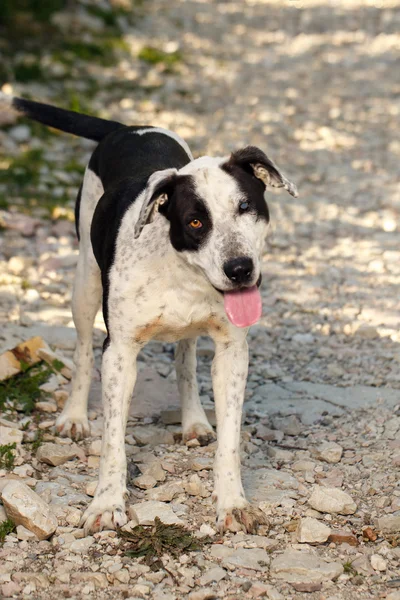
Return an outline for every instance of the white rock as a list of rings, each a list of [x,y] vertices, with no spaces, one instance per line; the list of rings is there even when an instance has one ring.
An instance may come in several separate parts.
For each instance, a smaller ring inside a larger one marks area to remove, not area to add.
[[[38,450],[36,456],[39,461],[53,466],[57,466],[61,465],[70,460],[76,458],[76,449],[72,446],[60,445],[52,443],[44,443]]]
[[[88,449],[88,454],[92,456],[100,456],[101,454],[101,447],[102,443],[100,438],[91,442]]]
[[[164,502],[169,502],[184,491],[182,483],[178,482],[172,482],[165,484],[149,490],[146,494],[146,497],[150,500],[154,500]]]
[[[199,496],[204,498],[209,496],[210,494],[202,482],[197,474],[195,474],[190,477],[189,481],[184,484],[184,487],[187,494],[193,496]]]
[[[21,143],[26,142],[30,139],[31,135],[31,130],[29,126],[25,125],[18,125],[11,128],[8,133],[16,142]]]
[[[146,525],[153,524],[156,517],[158,517],[164,524],[178,524],[183,525],[183,521],[177,517],[170,506],[164,503],[156,501],[147,501],[129,506],[129,518],[136,521],[141,525]]]
[[[274,417],[272,420],[272,424],[275,429],[281,431],[287,435],[294,436],[299,435],[304,429],[299,419],[296,415],[292,415],[285,417]]]
[[[226,577],[226,572],[222,567],[217,566],[212,568],[208,570],[201,576],[200,581],[200,585],[204,586],[209,584],[212,582],[217,582],[217,583]]]
[[[309,517],[300,519],[296,533],[296,537],[299,543],[321,543],[325,542],[328,538],[331,532],[330,528],[323,523],[316,519]]]
[[[147,490],[155,487],[157,483],[156,479],[150,475],[144,474],[136,478],[135,478],[133,482],[135,486],[141,489]]]
[[[272,576],[287,582],[296,583],[304,582],[309,583],[318,583],[329,580],[333,580],[340,576],[343,572],[343,568],[342,564],[334,562],[326,562],[321,558],[312,554],[289,549],[274,559],[271,564],[270,571]]]
[[[17,525],[22,525],[32,532],[41,540],[46,539],[52,535],[56,529],[58,524],[55,516],[52,512],[48,504],[42,500],[39,496],[26,485],[17,481],[10,481],[3,490],[2,495],[2,500],[9,518]]]
[[[39,538],[32,532],[26,528],[22,525],[18,525],[16,529],[17,533],[17,537],[19,540],[26,541],[39,541]]]
[[[0,425],[0,445],[4,445],[16,443],[18,444],[22,442],[23,436],[23,432],[19,429],[7,427]]]
[[[376,571],[386,571],[387,568],[387,564],[383,557],[377,554],[373,554],[370,559],[372,568]]]
[[[80,539],[78,539],[71,543],[72,544],[68,547],[71,552],[79,554],[80,553],[86,553],[90,546],[94,543],[94,539],[93,536],[87,536],[87,537]]]
[[[400,514],[396,515],[390,515],[378,518],[377,521],[377,528],[383,532],[392,533],[396,533],[400,531]]]
[[[93,481],[88,482],[85,487],[85,493],[89,496],[93,497],[97,488],[98,483],[97,480],[93,480]]]
[[[317,450],[317,456],[322,460],[329,463],[334,464],[340,462],[343,452],[343,448],[338,444],[334,442],[323,442]]]
[[[174,439],[172,433],[164,429],[149,425],[147,426],[138,426],[133,428],[131,432],[134,438],[139,445],[149,445],[156,446],[162,444],[174,445]]]
[[[333,514],[341,514],[346,515],[355,513],[357,506],[349,494],[337,488],[330,488],[319,486],[315,486],[309,501],[308,501],[311,507],[318,511]]]

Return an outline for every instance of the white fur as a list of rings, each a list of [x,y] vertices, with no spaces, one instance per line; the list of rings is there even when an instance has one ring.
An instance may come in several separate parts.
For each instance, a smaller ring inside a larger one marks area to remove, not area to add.
[[[195,347],[197,335],[210,335],[217,346],[213,366],[213,379],[219,440],[215,466],[215,496],[217,500],[218,524],[221,530],[246,528],[250,517],[256,511],[245,500],[240,475],[240,426],[248,359],[246,338],[247,330],[234,327],[228,320],[223,305],[223,296],[212,287],[226,287],[227,281],[223,271],[223,263],[232,253],[232,241],[257,262],[255,279],[259,272],[259,258],[266,231],[266,225],[257,224],[254,216],[235,217],[241,194],[234,180],[218,167],[222,159],[211,159],[207,157],[191,162],[179,172],[193,174],[198,191],[206,200],[213,219],[214,229],[207,244],[198,253],[176,252],[170,243],[168,221],[160,214],[135,237],[135,230],[146,206],[149,189],[143,192],[125,213],[117,236],[114,261],[109,272],[108,323],[110,342],[103,355],[102,374],[104,425],[99,480],[95,497],[83,516],[82,523],[86,532],[120,526],[125,523],[126,463],[124,438],[129,406],[136,378],[135,362],[139,351],[151,339],[179,341],[176,357],[177,379],[182,402],[183,439],[213,440],[214,434],[200,402],[197,388]],[[78,336],[75,364],[76,371],[71,397],[57,422],[61,434],[68,435],[74,432],[84,436],[88,431],[86,410],[92,360],[91,331],[95,315],[100,302],[100,275],[90,243],[90,225],[96,203],[103,191],[100,180],[88,169],[85,175],[81,203],[80,236],[80,256],[74,292],[73,309]],[[156,173],[149,181],[150,188],[159,177]],[[262,522],[263,516],[257,511],[257,519]]]

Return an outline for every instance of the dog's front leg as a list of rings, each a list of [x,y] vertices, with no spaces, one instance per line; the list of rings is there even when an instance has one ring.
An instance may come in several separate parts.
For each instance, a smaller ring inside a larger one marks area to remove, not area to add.
[[[209,423],[199,397],[196,370],[196,339],[183,339],[178,342],[175,358],[175,362],[177,377],[177,382],[181,400],[182,408],[182,418],[183,440],[186,442],[193,439],[197,439],[202,446],[206,445],[215,440],[215,434],[212,427]]]
[[[126,482],[127,469],[125,449],[125,432],[130,402],[136,379],[136,359],[140,348],[132,344],[111,342],[103,354],[102,371],[102,391],[104,418],[102,445],[99,475],[99,479],[94,499],[82,517],[85,533],[93,532],[105,529],[113,529],[123,526],[127,521],[125,510]]]
[[[248,348],[245,336],[227,343],[216,342],[216,349],[212,367],[212,373],[217,422],[218,445],[215,458],[214,473],[215,486],[213,495],[217,505],[217,523],[219,531],[246,531],[250,533],[255,533],[261,524],[267,524],[267,520],[263,512],[249,504],[245,497],[241,479],[240,442],[241,419],[248,368]]]

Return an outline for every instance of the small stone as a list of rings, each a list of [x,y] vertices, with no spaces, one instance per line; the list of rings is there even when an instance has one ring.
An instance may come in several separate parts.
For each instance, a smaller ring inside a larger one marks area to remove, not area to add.
[[[182,483],[171,482],[166,484],[162,485],[148,491],[146,496],[149,500],[153,500],[163,502],[169,502],[184,491]]]
[[[7,427],[0,425],[0,445],[6,445],[15,443],[20,444],[23,438],[23,432],[19,429]]]
[[[94,497],[96,489],[97,489],[97,484],[98,484],[97,480],[95,480],[87,483],[85,487],[85,492],[88,496],[93,497]]]
[[[41,401],[43,402],[36,402],[35,407],[38,410],[42,412],[50,413],[54,413],[58,410],[57,406],[55,402],[45,401]]]
[[[251,597],[254,598],[264,597],[268,596],[268,593],[270,589],[270,586],[260,582],[253,582],[248,592]]]
[[[355,547],[359,545],[358,539],[355,535],[350,532],[338,530],[335,530],[330,533],[328,540],[330,542],[338,544],[343,544],[345,543],[351,546]]]
[[[343,452],[343,448],[335,442],[324,442],[317,448],[317,456],[322,460],[329,463],[334,464],[340,462]]]
[[[101,449],[102,443],[101,439],[99,439],[92,441],[89,445],[88,451],[88,455],[93,456],[100,456],[101,454]]]
[[[8,133],[16,142],[21,143],[29,141],[31,137],[31,130],[29,126],[25,125],[18,125],[9,129]]]
[[[120,583],[128,584],[130,579],[130,575],[128,571],[125,569],[121,569],[121,570],[115,573],[114,576]]]
[[[129,518],[134,520],[141,525],[149,525],[154,523],[154,520],[157,516],[164,524],[176,524],[183,525],[183,521],[176,516],[171,507],[171,506],[161,502],[155,501],[147,501],[129,506]]]
[[[309,501],[308,501],[311,507],[318,511],[333,514],[341,514],[346,515],[355,513],[357,507],[350,495],[337,488],[332,488],[317,486],[315,486]]]
[[[200,581],[200,585],[204,586],[209,584],[213,582],[217,583],[226,577],[226,572],[222,567],[217,566],[208,570],[201,576]]]
[[[172,433],[164,429],[148,425],[149,426],[138,426],[133,428],[131,432],[138,445],[144,446],[145,445],[157,446],[161,444],[172,445],[174,444],[174,438]]]
[[[11,582],[4,583],[1,587],[2,597],[5,598],[9,598],[17,596],[20,597],[21,590],[21,586],[19,586],[16,582],[10,581]]]
[[[77,508],[73,507],[70,507],[67,514],[66,515],[65,519],[68,524],[74,527],[78,527],[80,523],[82,515],[82,511]]]
[[[87,536],[87,537],[80,539],[78,539],[71,543],[69,547],[69,551],[79,554],[82,553],[86,553],[90,546],[94,543],[94,539],[93,536]]]
[[[213,600],[217,598],[218,598],[216,592],[211,589],[207,588],[204,588],[206,589],[191,592],[188,596],[188,600]]]
[[[15,572],[12,576],[13,581],[19,584],[32,584],[35,591],[38,588],[46,588],[50,585],[49,578],[45,574],[37,572]]]
[[[71,446],[60,445],[52,443],[45,443],[40,446],[37,452],[36,456],[39,461],[48,464],[52,466],[57,466],[61,465],[70,460],[76,458],[76,449]]]
[[[333,580],[343,573],[343,567],[340,563],[332,562],[327,562],[321,558],[312,554],[289,549],[285,551],[271,562],[270,572],[272,576],[290,583],[320,583],[323,581]]]
[[[139,467],[143,474],[152,476],[157,482],[161,482],[165,481],[166,477],[166,473],[161,464],[158,460],[154,460],[154,461],[148,464],[140,464]]]
[[[286,417],[276,417],[272,419],[272,424],[275,429],[281,431],[285,434],[291,436],[296,436],[300,434],[303,430],[303,426],[300,421],[298,417],[294,415],[291,415]]]
[[[386,596],[386,600],[400,600],[400,591],[395,591],[390,593]]]
[[[96,589],[103,589],[108,587],[108,581],[106,576],[104,573],[96,572],[92,572],[76,572],[71,574],[71,578],[74,583],[93,583]]]
[[[228,568],[235,568],[239,567],[259,571],[263,571],[270,561],[270,557],[267,551],[260,548],[237,548],[237,549],[217,544],[211,546],[210,553],[212,557],[222,559],[222,564]]]
[[[58,525],[57,520],[47,503],[42,500],[39,496],[26,485],[17,481],[10,481],[3,490],[2,495],[2,500],[9,518],[17,525],[22,525],[32,532],[41,540],[45,540],[53,534]]]
[[[32,532],[23,526],[22,525],[18,525],[16,529],[17,533],[17,537],[19,540],[26,541],[40,541],[38,537]]]
[[[291,584],[294,589],[299,592],[303,592],[310,593],[314,592],[319,591],[322,589],[322,582],[292,582]]]
[[[69,359],[59,353],[56,353],[52,351],[47,347],[38,350],[39,357],[47,363],[64,377],[67,379],[71,379],[73,370],[73,362]]]
[[[378,537],[376,533],[371,527],[368,527],[363,530],[363,538],[366,540],[374,542],[377,538]]]
[[[195,457],[193,458],[192,458],[189,464],[191,469],[195,471],[208,470],[212,470],[213,466],[213,462],[211,458],[205,457]]]
[[[147,490],[155,487],[157,483],[156,479],[150,475],[145,474],[138,477],[133,480],[134,485],[139,488],[142,489]]]
[[[90,456],[89,455],[87,464],[88,468],[92,469],[96,469],[99,468],[100,462],[100,457],[98,456]]]
[[[296,533],[296,537],[299,543],[321,543],[325,542],[328,538],[331,532],[330,528],[323,523],[313,518],[308,517],[304,518],[301,518],[298,525]]]
[[[381,517],[377,519],[377,527],[380,531],[388,533],[396,533],[400,531],[400,514],[398,515],[392,515]]]
[[[292,470],[296,472],[310,472],[314,471],[316,464],[315,462],[306,460],[298,460],[300,461],[295,461],[292,465]]]
[[[55,390],[52,395],[55,401],[58,408],[59,409],[63,409],[69,395],[68,394],[65,390]]]
[[[372,568],[376,571],[382,572],[387,570],[387,564],[383,557],[377,554],[373,554],[370,559]]]
[[[184,484],[184,487],[187,494],[193,496],[199,496],[204,498],[209,496],[210,494],[202,482],[197,474],[195,474],[190,477],[189,481]]]
[[[284,434],[282,431],[276,430],[271,429],[266,427],[267,426],[261,424],[257,424],[256,429],[256,438],[265,441],[275,441],[279,443],[283,440]]]

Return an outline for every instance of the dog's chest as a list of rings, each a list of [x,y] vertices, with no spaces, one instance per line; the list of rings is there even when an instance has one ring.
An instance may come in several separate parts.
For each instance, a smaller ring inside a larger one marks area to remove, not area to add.
[[[171,248],[169,241],[157,228],[153,228],[153,236],[144,235],[133,245],[122,242],[116,250],[115,261],[109,273],[108,308],[109,325],[122,336],[128,336],[141,345],[153,339],[164,341],[173,341],[205,334],[224,339],[228,334],[229,324],[224,311],[222,299],[199,274],[179,259]]]

